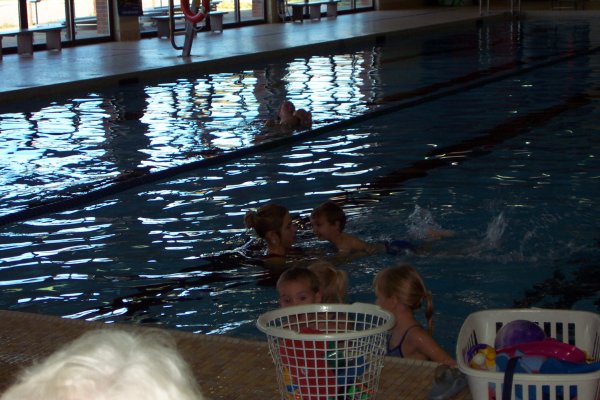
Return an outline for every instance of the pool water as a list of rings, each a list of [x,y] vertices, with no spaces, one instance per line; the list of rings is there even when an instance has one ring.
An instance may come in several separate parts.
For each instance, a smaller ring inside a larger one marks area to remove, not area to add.
[[[85,202],[74,202],[68,210],[5,222],[0,228],[0,307],[102,321],[140,323],[204,333],[262,337],[254,325],[258,315],[278,305],[269,274],[254,260],[236,251],[253,237],[243,226],[244,212],[269,202],[285,204],[300,221],[318,204],[332,198],[343,202],[349,219],[346,230],[368,241],[408,238],[418,242],[424,228],[433,225],[456,231],[456,236],[429,243],[426,253],[401,256],[374,255],[339,265],[350,274],[350,301],[373,302],[372,277],[379,269],[402,262],[411,263],[422,273],[434,297],[434,336],[451,354],[462,322],[470,312],[491,308],[534,306],[597,311],[600,306],[598,266],[598,188],[600,144],[596,120],[599,110],[597,20],[544,21],[494,21],[411,37],[389,37],[367,48],[341,54],[307,56],[282,63],[199,77],[178,77],[159,83],[142,83],[56,101],[33,110],[1,114],[3,165],[2,216],[16,215],[44,201],[67,198],[109,185],[132,171],[146,174],[264,142],[262,123],[285,97],[312,111],[317,130],[313,136],[288,141],[275,148],[248,153]],[[298,245],[330,255],[330,247],[315,240],[305,225],[298,233]]]

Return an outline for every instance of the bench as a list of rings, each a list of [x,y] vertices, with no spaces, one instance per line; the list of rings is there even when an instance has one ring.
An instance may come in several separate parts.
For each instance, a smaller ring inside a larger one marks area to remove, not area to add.
[[[211,31],[216,32],[216,31],[221,32],[223,31],[223,16],[229,12],[221,11],[211,11],[208,15],[210,22]]]
[[[75,26],[80,27],[80,29],[85,30],[90,30],[97,29],[97,18],[94,16],[88,16],[86,17],[75,17],[74,22]]]
[[[170,29],[169,25],[170,15],[158,15],[150,17],[152,20],[156,22],[157,32],[157,36],[160,38],[170,38]],[[215,32],[216,31],[223,32],[223,16],[229,12],[221,11],[210,11],[208,17],[210,20],[211,31]],[[184,19],[184,14],[175,14],[173,17],[175,21]]]
[[[61,32],[65,27],[61,24],[56,26],[38,26],[26,29],[4,30],[0,30],[0,59],[2,56],[2,38],[6,36],[17,37],[17,50],[19,55],[33,55],[33,37],[34,33],[46,33],[46,48],[49,50],[61,51],[62,47]]]
[[[157,30],[157,34],[158,38],[170,38],[170,25],[169,27],[170,15],[158,15],[150,17],[156,24]],[[183,20],[184,18],[183,14],[175,14],[173,17],[175,21],[179,20]]]
[[[298,21],[303,23],[304,15],[304,8],[308,6],[309,12],[309,16],[311,20],[321,20],[321,6],[326,4],[327,8],[326,16],[333,18],[337,17],[337,5],[340,0],[328,0],[326,1],[315,1],[299,3],[288,3],[288,5],[292,7],[292,14],[291,21],[294,22]]]

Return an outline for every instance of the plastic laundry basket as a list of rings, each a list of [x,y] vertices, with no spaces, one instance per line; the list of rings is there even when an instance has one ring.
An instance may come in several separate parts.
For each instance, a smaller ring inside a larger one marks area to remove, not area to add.
[[[268,312],[260,316],[257,322],[257,327],[267,335],[270,351],[276,366],[278,384],[282,398],[288,400],[335,400],[339,399],[376,400],[380,374],[387,349],[388,335],[395,322],[391,314],[372,304],[355,303],[351,305],[339,304],[325,304],[288,307]]]
[[[500,372],[477,370],[469,367],[467,360],[467,353],[474,345],[482,343],[493,347],[497,331],[505,324],[515,320],[527,320],[538,324],[545,332],[547,336],[575,346],[586,352],[587,357],[600,362],[600,316],[594,313],[581,311],[537,309],[500,309],[472,313],[464,322],[459,334],[456,350],[458,367],[467,376],[473,399],[486,400],[503,399],[503,388],[504,374]],[[586,373],[570,374],[535,374],[515,373],[512,382],[510,398],[522,400],[593,400],[600,399],[600,371]]]

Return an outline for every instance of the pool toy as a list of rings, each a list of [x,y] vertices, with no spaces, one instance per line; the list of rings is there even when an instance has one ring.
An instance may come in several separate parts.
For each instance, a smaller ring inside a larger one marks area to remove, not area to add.
[[[499,354],[506,354],[510,357],[514,357],[518,353],[530,356],[541,356],[549,358],[554,358],[563,361],[575,363],[585,363],[587,358],[585,352],[577,347],[552,338],[547,338],[547,339],[522,343],[507,347],[498,349],[495,350]]]
[[[301,396],[299,392],[299,388],[298,386],[293,384],[292,378],[291,378],[289,369],[285,367],[283,376],[284,378],[284,383],[286,386],[287,392],[285,396],[285,400],[302,400]]]
[[[543,363],[540,368],[540,373],[547,374],[556,374],[587,373],[594,372],[600,370],[600,361],[589,363],[573,363],[568,361],[564,361],[552,358],[548,358]]]
[[[486,344],[477,344],[470,349],[467,353],[467,360],[471,368],[479,370],[486,370],[495,371],[496,367],[496,361],[495,363],[496,354],[496,350],[492,347]]]
[[[337,372],[338,379],[337,381],[339,386],[345,386],[353,384],[357,378],[363,375],[365,371],[365,360],[363,356],[357,356],[359,357],[347,359],[345,365],[338,367]]]
[[[358,383],[349,387],[348,387],[346,399],[351,400],[369,400],[373,393],[368,387],[360,383]]]
[[[536,341],[540,341],[546,338],[544,331],[536,323],[526,320],[514,320],[502,326],[498,331],[495,338],[494,347],[497,349],[504,348],[518,344]]]
[[[516,357],[519,357],[514,368],[514,373],[540,373],[541,365],[546,361],[546,357],[540,356],[528,356],[521,353],[517,353]],[[509,359],[514,358],[505,353],[499,353],[496,358],[496,368],[498,372],[504,372],[507,370]]]

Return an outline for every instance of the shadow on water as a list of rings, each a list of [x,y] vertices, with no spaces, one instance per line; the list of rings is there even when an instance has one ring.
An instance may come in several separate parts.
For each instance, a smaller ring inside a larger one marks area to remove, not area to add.
[[[600,264],[590,256],[580,255],[568,261],[566,268],[556,269],[551,277],[538,284],[533,285],[533,287],[525,292],[525,296],[521,299],[514,302],[514,307],[521,308],[535,307],[565,309],[570,309],[574,307],[577,302],[590,299],[599,311],[600,309]],[[596,248],[600,248],[600,238],[596,243]],[[562,272],[565,269],[572,272],[568,275]]]

